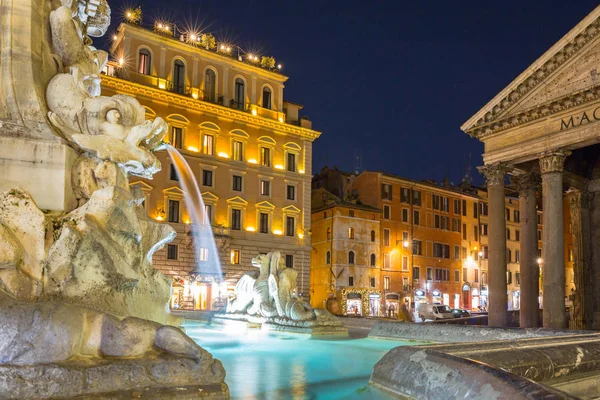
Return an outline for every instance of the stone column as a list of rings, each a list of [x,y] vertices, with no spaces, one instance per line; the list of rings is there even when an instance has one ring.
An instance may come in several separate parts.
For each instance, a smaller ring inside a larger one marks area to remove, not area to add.
[[[585,289],[585,276],[591,277],[591,274],[585,273],[589,268],[589,244],[590,224],[589,197],[587,191],[582,191],[575,189],[570,189],[567,193],[569,208],[573,241],[574,282],[575,288],[571,318],[569,325],[570,329],[578,330],[591,328],[591,320],[589,311],[591,306],[586,299],[588,296]]]
[[[539,305],[539,266],[537,262],[538,254],[536,193],[540,180],[538,176],[530,173],[512,177],[512,180],[517,186],[519,193],[520,235],[520,313],[520,327],[525,328],[538,327]]]
[[[485,175],[487,183],[489,208],[488,223],[488,263],[489,289],[488,326],[495,327],[507,327],[507,310],[508,303],[507,292],[506,236],[505,205],[505,175],[508,169],[504,163],[498,163],[478,168]]]
[[[542,177],[543,201],[543,239],[542,256],[543,278],[543,328],[566,329],[565,294],[565,270],[564,247],[563,198],[563,171],[565,158],[571,153],[564,151],[551,151],[540,154],[540,169]]]

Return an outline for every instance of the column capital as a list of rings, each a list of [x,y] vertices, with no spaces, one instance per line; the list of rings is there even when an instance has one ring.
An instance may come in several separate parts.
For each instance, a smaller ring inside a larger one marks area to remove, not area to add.
[[[500,162],[493,164],[488,164],[483,166],[477,167],[478,171],[485,177],[487,185],[490,186],[496,186],[504,184],[505,179],[505,175],[512,170],[512,166],[505,163]]]
[[[511,176],[511,181],[516,187],[518,191],[520,196],[527,195],[527,192],[531,190],[537,190],[541,183],[541,179],[537,174],[529,172],[524,174],[516,175]]]
[[[545,151],[539,155],[540,169],[542,175],[548,173],[558,172],[562,173],[564,170],[564,162],[567,156],[568,156],[572,153],[567,150],[553,150],[549,151]]]

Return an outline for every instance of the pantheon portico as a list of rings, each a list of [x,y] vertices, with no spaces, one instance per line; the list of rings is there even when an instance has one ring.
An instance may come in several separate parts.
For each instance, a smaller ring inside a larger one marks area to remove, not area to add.
[[[520,262],[521,294],[520,327],[534,327],[538,325],[539,301],[539,275],[541,269],[543,286],[543,328],[600,329],[600,6],[585,18],[461,127],[464,132],[484,143],[484,165],[479,169],[486,177],[489,201],[489,326],[507,326],[505,186],[509,184],[519,192],[520,208]],[[565,306],[564,206],[569,208],[574,247],[574,280],[575,288],[573,306],[568,321]],[[538,262],[536,194],[541,199],[544,229],[541,268]]]

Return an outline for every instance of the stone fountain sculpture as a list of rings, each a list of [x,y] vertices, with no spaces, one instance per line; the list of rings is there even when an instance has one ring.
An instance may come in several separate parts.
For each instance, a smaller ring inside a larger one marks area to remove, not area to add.
[[[37,152],[32,161],[41,165],[30,176],[22,176],[21,183],[35,194],[18,186],[0,194],[0,399],[61,398],[76,396],[112,397],[133,391],[152,398],[229,397],[222,365],[173,324],[166,307],[170,294],[170,282],[151,265],[152,254],[174,238],[176,232],[170,226],[156,223],[146,217],[140,206],[144,196],[129,189],[127,175],[132,174],[150,178],[161,167],[153,153],[161,144],[168,127],[161,118],[146,122],[144,109],[134,98],[120,95],[109,97],[100,96],[100,76],[108,54],[92,47],[89,36],[102,36],[110,23],[110,8],[105,0],[20,0],[5,7],[0,37],[28,39],[37,45],[38,54],[2,51],[0,65],[14,68],[0,76],[0,141],[23,153],[22,161],[27,158],[27,146],[34,146]],[[68,179],[56,181],[70,201],[63,201],[62,207],[40,208],[37,203],[57,205],[39,193],[37,174],[61,165]],[[34,71],[31,81],[15,79],[15,67],[27,67]],[[5,175],[8,180],[19,174],[6,166]],[[58,148],[67,156],[57,162],[53,156]],[[19,85],[22,92],[31,91],[28,99],[18,97]],[[39,96],[43,82],[45,96]],[[41,29],[39,39],[34,29]],[[44,37],[45,28],[52,34]]]
[[[301,333],[308,333],[316,335],[347,334],[347,329],[332,315],[324,309],[314,309],[307,303],[296,296],[297,278],[298,272],[292,268],[286,267],[284,260],[279,251],[274,251],[265,255],[261,254],[252,259],[252,265],[256,268],[245,273],[236,284],[233,297],[229,300],[225,314],[217,314],[213,321],[224,324],[241,323],[253,325],[260,324],[262,329]]]

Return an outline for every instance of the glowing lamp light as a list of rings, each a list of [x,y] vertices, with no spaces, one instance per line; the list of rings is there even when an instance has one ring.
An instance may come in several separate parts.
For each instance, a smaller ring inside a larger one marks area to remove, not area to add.
[[[163,217],[159,215],[157,216],[156,217],[157,222],[158,221],[162,221],[163,219]]]
[[[301,174],[304,174],[306,172],[302,169],[300,169],[297,171]]]
[[[198,148],[197,148],[193,146],[189,146],[188,145],[187,150],[194,152],[198,152],[199,151]]]
[[[285,169],[284,168],[283,165],[278,164],[274,166],[276,167],[274,168],[281,170]]]
[[[159,78],[159,82],[158,85],[159,89],[164,89],[162,90],[166,89],[166,81],[164,80],[160,80]]]
[[[158,25],[159,30],[160,29],[164,28],[163,27],[163,26],[160,22]]]
[[[246,231],[250,232],[254,232],[257,230],[253,227],[248,227],[247,226]]]
[[[409,244],[409,243],[408,241],[404,241],[403,243],[403,247],[406,248],[408,248]]]
[[[255,159],[249,159],[248,162],[252,164],[257,164],[257,160]]]
[[[113,35],[112,39],[113,37],[113,40],[117,40],[117,35]]]
[[[257,114],[257,110],[256,109],[252,109],[251,113],[252,113],[253,116],[256,116]]]
[[[120,66],[123,66],[124,64],[124,60],[123,58],[119,58],[119,59],[118,61]]]
[[[165,26],[164,28],[167,32],[168,31],[170,30],[169,26]]]
[[[282,231],[280,230],[273,230],[273,234],[278,235],[282,235]]]
[[[483,256],[483,252],[481,251],[477,254],[481,257]]]
[[[227,153],[223,152],[219,152],[218,155],[220,157],[225,158],[229,158],[229,155]]]
[[[132,13],[131,12],[127,12],[126,16],[127,14],[127,18],[131,18],[132,17]]]
[[[278,64],[277,67],[280,71],[282,69],[282,65],[280,64]]]
[[[186,220],[185,223],[187,225],[191,224],[190,223],[190,220]]]
[[[542,258],[538,258],[537,261],[537,262],[540,266],[543,262]]]
[[[284,121],[283,117],[279,117],[278,119],[280,123],[283,123]]]
[[[196,35],[195,34],[191,34],[190,37],[190,38],[192,41],[196,40]]]
[[[301,239],[305,238],[304,237],[304,234],[300,233],[298,233],[298,237]]]
[[[192,95],[192,96],[194,99],[198,99],[198,93],[195,93],[195,91]]]

